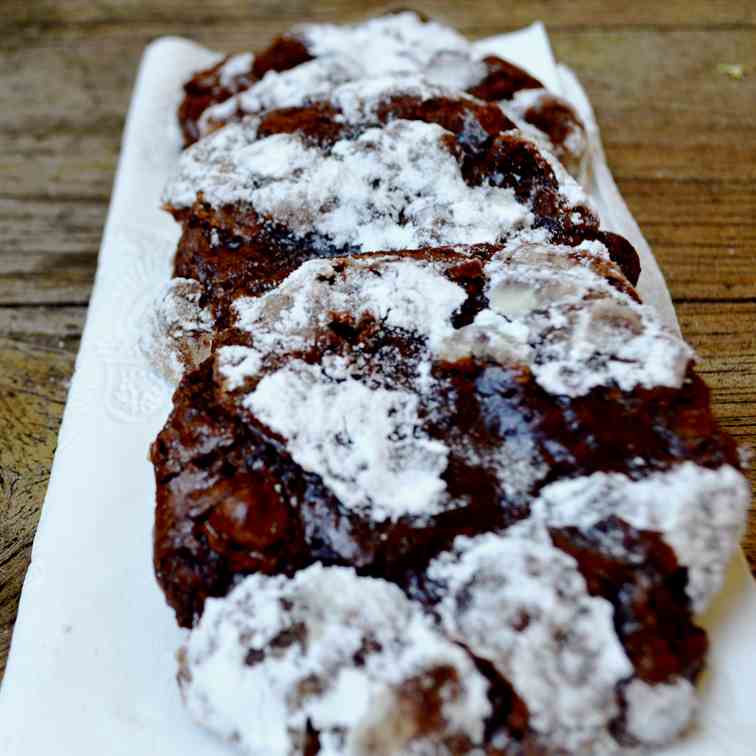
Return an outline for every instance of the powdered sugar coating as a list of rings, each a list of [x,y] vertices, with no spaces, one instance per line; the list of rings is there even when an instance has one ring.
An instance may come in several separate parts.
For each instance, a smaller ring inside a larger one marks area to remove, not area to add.
[[[235,196],[243,196],[246,185],[243,176],[236,176],[228,163],[228,156],[243,149],[255,140],[259,123],[258,119],[251,118],[231,124],[187,149],[181,154],[178,171],[164,190],[163,201],[177,208],[190,207],[196,199],[198,191],[208,191],[214,202],[220,205],[233,202]]]
[[[140,344],[141,349],[155,368],[172,383],[178,382],[186,369],[195,367],[209,355],[213,331],[213,320],[209,309],[200,305],[202,286],[194,279],[174,278],[165,284],[156,298]]]
[[[254,348],[260,351],[301,348],[334,312],[350,313],[359,319],[364,313],[425,338],[429,359],[457,360],[468,356],[489,357],[505,364],[526,363],[539,384],[552,394],[582,396],[595,387],[615,384],[626,391],[638,386],[680,386],[693,352],[680,339],[664,328],[650,308],[643,307],[590,267],[590,256],[581,261],[570,258],[571,248],[548,245],[526,245],[512,251],[495,253],[485,267],[488,307],[479,312],[470,325],[455,329],[451,316],[467,298],[464,290],[444,277],[448,264],[381,256],[352,261],[345,275],[337,274],[333,261],[310,261],[276,289],[257,300],[243,299],[236,302],[237,326],[254,334]],[[597,259],[605,259],[605,251],[598,251]]]
[[[590,476],[556,482],[544,488],[533,506],[533,513],[552,526],[589,528],[612,515],[618,516],[637,529],[659,531],[674,550],[680,564],[688,569],[687,591],[695,611],[703,611],[721,586],[728,563],[741,537],[750,500],[750,487],[745,477],[732,466],[723,466],[714,470],[701,467],[691,462],[685,462],[664,472],[651,474],[637,482],[621,474],[594,473]]]
[[[627,709],[625,726],[627,733],[644,746],[658,746],[671,742],[682,734],[694,716],[698,704],[695,687],[686,679],[678,678],[670,682],[652,685],[638,679],[633,679],[625,689],[624,694]]]
[[[318,732],[321,756],[414,753],[452,754],[447,742],[463,740],[471,747],[483,739],[483,723],[491,709],[487,696],[487,683],[466,654],[436,631],[422,611],[389,582],[356,576],[352,569],[315,566],[299,571],[294,578],[249,576],[224,599],[209,599],[199,625],[193,630],[183,650],[179,681],[191,716],[217,734],[236,743],[253,756],[286,756],[303,753],[308,723]],[[438,706],[438,727],[427,732],[422,719]]]
[[[484,79],[488,72],[485,64],[468,53],[460,50],[440,50],[430,59],[428,63],[419,73],[430,83],[459,91],[464,91],[471,88],[479,83]]]
[[[270,71],[260,80],[244,91],[220,103],[211,106],[202,113],[199,122],[200,134],[205,135],[214,129],[215,124],[221,124],[234,117],[237,112],[248,114],[257,114],[270,109],[300,106],[309,101],[325,98],[335,86],[363,77],[363,69],[352,57],[342,57],[330,55],[314,59],[282,72]]]
[[[470,56],[472,47],[466,39],[451,28],[433,21],[424,22],[416,13],[408,11],[371,19],[355,25],[311,24],[295,26],[291,33],[301,40],[313,57],[328,55],[355,56],[376,75],[415,72],[426,67],[440,51],[453,51]]]
[[[409,74],[401,77],[393,75],[374,76],[363,80],[348,82],[336,88],[330,93],[328,100],[340,113],[339,118],[345,122],[354,125],[377,124],[380,106],[397,97],[411,98],[423,102],[437,98],[444,98],[472,105],[482,103],[474,98],[459,91],[431,81],[425,76]]]
[[[180,160],[178,172],[166,188],[163,200],[174,209],[190,207],[198,196],[215,208],[239,203],[272,222],[284,225],[293,236],[319,235],[330,245],[365,251],[381,249],[409,249],[440,244],[495,242],[530,231],[536,221],[529,200],[516,198],[513,188],[466,181],[458,158],[451,153],[448,140],[454,136],[439,124],[399,119],[381,124],[380,106],[398,95],[423,103],[438,97],[469,105],[470,130],[487,134],[472,113],[481,103],[454,90],[434,85],[419,76],[369,78],[337,86],[322,103],[336,110],[335,122],[352,126],[333,143],[315,144],[298,131],[258,137],[259,119],[250,116],[241,123],[231,123],[185,151]],[[544,152],[541,156],[557,179],[558,201],[564,212],[590,209],[590,200],[556,159]],[[538,148],[527,140],[530,150]]]
[[[416,259],[377,255],[350,260],[347,275],[339,273],[339,261],[315,260],[306,262],[275,289],[258,298],[239,298],[234,304],[236,327],[254,335],[254,348],[260,352],[287,351],[304,348],[329,321],[335,313],[349,313],[357,321],[367,315],[388,325],[419,334],[426,338],[430,349],[437,350],[450,333],[450,318],[466,299],[465,290],[443,276],[444,265]]]
[[[368,512],[373,520],[396,519],[404,515],[428,515],[439,512],[445,502],[445,482],[440,478],[446,466],[448,450],[444,444],[430,438],[421,431],[417,412],[418,396],[406,391],[372,388],[349,376],[349,365],[341,358],[332,358],[317,366],[293,360],[286,367],[264,377],[242,403],[260,420],[287,439],[287,447],[293,458],[303,469],[317,473],[347,508]]]
[[[512,323],[518,323],[525,331],[529,353],[526,361],[539,384],[550,393],[572,396],[584,395],[594,387],[615,384],[627,392],[635,387],[680,386],[694,353],[685,343],[663,326],[653,309],[638,304],[627,294],[619,290],[585,263],[575,263],[558,247],[532,245],[523,247],[511,256],[496,255],[486,267],[490,310],[505,321],[510,332]],[[486,314],[486,330],[497,330],[496,321]]]
[[[372,60],[354,50],[350,55],[327,54],[281,72],[271,70],[249,88],[221,102],[208,107],[202,114],[199,121],[200,135],[205,136],[219,126],[241,114],[256,115],[271,109],[300,106],[322,99],[326,99],[343,84],[352,83],[355,91],[364,93],[365,89],[378,90],[384,97],[391,93],[416,94],[421,87],[425,96],[431,96],[431,87],[437,87],[433,94],[457,97],[463,97],[462,92],[485,76],[485,65],[460,52],[442,51],[434,55],[425,68],[407,71],[405,76],[397,77],[404,70],[388,71],[381,67],[376,71]],[[526,124],[525,128],[537,138],[543,138],[542,132]],[[374,95],[370,99],[373,111],[378,102]]]
[[[661,386],[677,388],[681,385],[693,354],[690,348],[664,327],[651,309],[628,303],[619,303],[608,299],[584,301],[578,306],[555,304],[546,313],[535,312],[525,318],[529,331],[529,340],[533,352],[529,363],[538,383],[549,393],[570,396],[583,396],[595,387],[615,384],[625,392],[640,386],[646,388]]]
[[[285,440],[294,460],[305,469],[318,474],[346,507],[364,512],[377,521],[435,514],[449,506],[443,478],[448,452],[446,445],[423,434],[418,409],[433,394],[432,364],[438,360],[455,361],[472,356],[506,365],[527,365],[536,381],[549,392],[578,397],[596,386],[616,384],[627,391],[638,385],[680,385],[688,359],[687,347],[661,328],[649,312],[591,268],[589,258],[574,260],[570,248],[530,246],[513,253],[497,252],[485,267],[489,307],[478,313],[471,324],[455,329],[452,318],[468,297],[463,288],[445,276],[446,271],[465,257],[431,260],[382,255],[361,258],[308,261],[275,289],[258,298],[236,301],[237,328],[250,334],[251,345],[219,347],[215,364],[227,392],[236,392],[242,405]],[[360,369],[360,356],[328,358],[318,366],[285,356],[307,352],[340,314],[358,323],[364,317],[411,334],[421,342],[413,389],[367,381]],[[518,496],[544,475],[544,464],[534,450],[519,446],[516,459],[503,443],[500,458],[485,460],[501,473],[503,489],[510,495]],[[286,363],[271,373],[265,366],[284,356]],[[582,329],[574,325],[585,317]]]
[[[355,25],[310,24],[294,28],[286,37],[303,44],[313,59],[283,71],[268,70],[260,81],[244,81],[240,87],[237,80],[250,70],[255,56],[249,53],[232,56],[220,70],[220,83],[224,88],[238,92],[225,101],[212,104],[202,113],[197,124],[199,136],[205,136],[223,124],[247,114],[257,115],[268,109],[299,106],[327,96],[333,88],[348,81],[367,83],[370,79],[390,76],[403,82],[408,76],[418,76],[430,83],[443,86],[458,93],[480,86],[491,72],[473,45],[453,29],[433,21],[424,22],[417,14],[409,11],[373,19]],[[568,119],[561,118],[558,125],[568,130],[556,145],[536,126],[523,119],[524,103],[533,104],[533,97],[519,101],[521,94],[530,90],[514,91],[513,101],[502,101],[501,105],[527,134],[547,150],[554,151],[568,163],[569,170],[582,181],[586,142],[576,115],[572,128]],[[572,111],[567,102],[546,94],[564,110]]]
[[[273,374],[266,375],[243,400],[243,405],[274,431],[284,436],[293,459],[305,469],[318,474],[347,507],[369,513],[374,520],[395,519],[404,515],[422,516],[436,513],[446,505],[445,484],[441,477],[446,465],[447,447],[421,433],[417,411],[419,395],[407,391],[369,386],[350,376],[351,366],[344,360],[331,359],[316,367],[295,360]],[[391,326],[414,332],[420,327],[431,348],[448,334],[450,317],[466,298],[465,291],[445,278],[430,263],[380,258],[352,261],[350,275],[341,277],[332,261],[316,260],[304,264],[277,289],[260,298],[236,301],[237,326],[254,334],[253,347],[222,347],[218,353],[219,370],[227,390],[235,390],[261,369],[269,355],[307,349],[336,311],[350,313],[357,320],[366,315]]]
[[[191,206],[200,191],[205,201],[216,207],[238,203],[251,205],[260,215],[285,226],[297,237],[316,232],[334,246],[366,250],[410,249],[441,244],[494,242],[533,224],[534,217],[528,206],[518,201],[512,189],[487,186],[469,186],[463,179],[459,164],[443,143],[444,129],[433,123],[397,120],[384,127],[369,128],[354,139],[341,139],[327,150],[308,144],[299,134],[278,134],[255,141],[255,122],[232,123],[187,150],[181,157],[178,177],[168,186],[164,199],[175,208]]]
[[[219,82],[221,86],[227,89],[231,89],[234,85],[236,78],[251,73],[254,61],[254,55],[250,52],[244,52],[229,57],[224,63],[219,71]]]
[[[456,540],[454,551],[440,556],[428,568],[428,577],[440,584],[444,597],[437,608],[445,631],[477,656],[489,660],[512,685],[529,709],[529,726],[549,749],[585,754],[604,754],[619,750],[609,731],[610,723],[619,712],[617,686],[634,671],[614,631],[611,604],[601,597],[591,597],[573,559],[552,545],[545,532],[516,526],[502,535],[489,534],[472,539],[461,537]]]

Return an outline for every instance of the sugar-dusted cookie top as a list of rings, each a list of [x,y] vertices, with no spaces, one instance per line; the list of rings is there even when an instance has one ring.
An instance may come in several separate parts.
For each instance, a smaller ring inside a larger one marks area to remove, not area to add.
[[[691,461],[696,480],[707,481],[706,470],[738,465],[734,444],[719,431],[710,414],[706,390],[691,369],[692,351],[641,304],[601,244],[589,243],[576,248],[551,245],[457,247],[399,253],[381,253],[307,262],[266,295],[234,301],[232,324],[218,335],[213,356],[178,387],[173,414],[152,450],[158,478],[157,564],[159,580],[183,622],[190,622],[206,597],[223,591],[234,574],[295,568],[319,559],[365,568],[400,582],[458,535],[504,529],[532,512],[539,493],[564,482],[606,473],[624,501],[642,492],[628,485]],[[712,479],[732,502],[718,529],[717,561],[727,560],[746,499],[735,470]],[[627,504],[629,524],[666,534],[689,519],[687,543],[694,543],[707,518],[681,514],[688,505],[680,499],[679,514],[656,518]],[[681,563],[691,569],[690,596],[697,603],[718,582],[717,570],[700,572],[701,559],[672,537]],[[624,510],[617,503],[601,519]],[[694,496],[689,507],[700,508],[703,502]],[[557,517],[555,527],[571,524]]]
[[[582,174],[587,145],[584,127],[571,105],[554,93],[548,93],[539,81],[517,66],[496,56],[480,57],[469,42],[452,29],[432,20],[423,20],[413,12],[401,12],[350,25],[309,24],[296,27],[276,40],[267,50],[256,56],[251,53],[233,54],[211,68],[197,73],[186,85],[185,97],[178,114],[187,145],[230,122],[268,109],[297,106],[324,97],[333,88],[343,83],[386,76],[420,75],[429,82],[469,93],[483,100],[501,103],[538,140],[548,145],[576,178]],[[527,107],[517,98],[532,91]]]
[[[422,607],[408,600],[397,587],[383,580],[358,577],[352,569],[313,565],[290,578],[254,575],[241,582],[225,599],[210,601],[199,625],[191,634],[180,655],[179,683],[190,713],[198,721],[254,756],[291,756],[316,752],[322,756],[394,756],[401,753],[446,755],[469,753],[484,743],[486,722],[492,713],[488,679],[477,670],[473,659],[438,629]]]

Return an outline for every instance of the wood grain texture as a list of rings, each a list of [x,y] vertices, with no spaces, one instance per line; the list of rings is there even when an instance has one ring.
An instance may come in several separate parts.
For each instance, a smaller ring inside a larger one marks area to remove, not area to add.
[[[413,7],[449,21],[467,32],[474,29],[490,29],[492,33],[500,29],[515,28],[531,22],[535,18],[545,19],[552,28],[587,26],[607,28],[650,26],[656,28],[700,27],[708,28],[756,25],[756,9],[750,1],[710,0],[706,3],[670,0],[662,4],[649,0],[643,0],[631,4],[601,0],[586,0],[578,4],[567,0],[522,0],[505,3],[494,0],[486,0],[472,4],[443,0],[439,2],[416,1],[411,3],[340,0],[312,3],[307,0],[259,0],[254,3],[241,3],[236,0],[213,0],[212,4],[199,0],[163,0],[158,3],[138,0],[5,0],[4,9],[5,20],[17,28],[37,28],[42,29],[127,23],[174,25],[186,23],[197,27],[220,26],[241,22],[275,24],[274,33],[284,26],[304,19],[331,20],[347,20],[397,7]]]
[[[31,553],[32,542],[48,481],[51,462],[86,311],[86,307],[22,307],[0,310],[0,420],[3,430],[0,440],[0,673],[4,668],[21,587]]]
[[[0,41],[0,91],[12,106],[0,108],[0,418],[0,664],[1,673],[43,495],[88,301],[128,103],[141,52],[152,39],[169,33],[186,36],[227,51],[263,47],[276,33],[301,20],[340,21],[357,19],[403,3],[282,1],[194,0],[4,0],[2,12],[5,32]],[[672,0],[665,3],[546,0],[464,3],[445,1],[408,3],[451,23],[473,37],[511,30],[541,18],[547,22],[557,57],[574,68],[588,90],[602,128],[609,161],[622,192],[665,270],[685,335],[697,349],[721,424],[743,443],[756,447],[756,6],[752,1]],[[720,63],[742,63],[747,75],[736,81],[717,70]],[[752,567],[756,565],[756,520],[744,541]]]

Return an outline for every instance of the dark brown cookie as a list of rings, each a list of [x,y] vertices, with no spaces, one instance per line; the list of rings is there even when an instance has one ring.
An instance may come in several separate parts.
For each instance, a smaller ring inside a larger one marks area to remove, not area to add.
[[[737,464],[734,443],[719,431],[709,411],[707,389],[687,367],[691,352],[642,308],[609,260],[561,247],[495,252],[488,248],[374,255],[307,263],[264,298],[237,301],[233,326],[222,335],[213,357],[184,378],[174,397],[174,410],[151,451],[158,485],[155,557],[157,576],[182,625],[191,624],[207,596],[224,594],[239,574],[290,572],[316,561],[348,565],[402,584],[457,536],[500,530],[530,514],[532,498],[554,481],[611,472],[635,481],[691,460],[705,469]],[[346,412],[341,438],[338,411]]]

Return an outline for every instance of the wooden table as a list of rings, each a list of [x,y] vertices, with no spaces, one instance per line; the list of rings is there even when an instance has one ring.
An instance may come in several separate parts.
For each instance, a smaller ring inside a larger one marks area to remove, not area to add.
[[[354,20],[391,5],[340,0],[321,3],[235,0],[4,0],[0,48],[0,177],[0,492],[0,675],[3,670],[19,595],[46,486],[69,381],[87,309],[127,105],[142,49],[155,36],[181,34],[222,50],[255,49],[297,20]],[[592,97],[616,181],[665,269],[685,335],[697,349],[721,424],[744,444],[756,445],[756,5],[753,1],[669,0],[665,3],[546,0],[465,3],[417,1],[413,6],[446,20],[474,38],[513,29],[539,18],[546,20],[557,57],[575,69]],[[752,566],[756,565],[756,519],[744,543]]]

